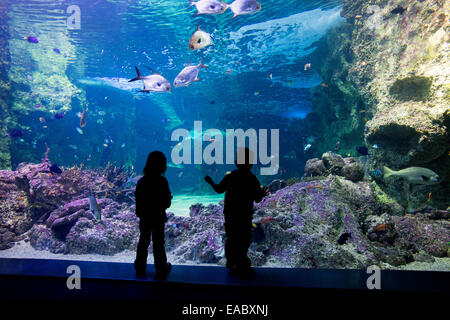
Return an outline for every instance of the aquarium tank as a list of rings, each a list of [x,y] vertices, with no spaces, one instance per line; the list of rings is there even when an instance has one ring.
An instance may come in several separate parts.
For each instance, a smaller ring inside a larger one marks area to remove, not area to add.
[[[246,145],[253,153],[253,172],[269,193],[254,207],[249,258],[256,267],[363,269],[373,264],[386,269],[450,271],[450,99],[449,0],[223,0],[1,0],[0,11],[0,257],[133,262],[139,235],[134,192],[150,151],[159,150],[168,158],[166,176],[173,196],[165,228],[165,247],[171,264],[225,266],[224,194],[216,194],[203,178],[209,175],[217,184],[235,168],[237,150]]]

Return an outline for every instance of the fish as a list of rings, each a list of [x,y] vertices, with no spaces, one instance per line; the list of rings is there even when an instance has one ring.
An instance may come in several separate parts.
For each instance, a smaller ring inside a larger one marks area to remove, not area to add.
[[[428,195],[428,201],[427,199],[428,202],[431,201],[432,195],[431,191]]]
[[[24,39],[31,43],[39,43],[39,41],[37,37],[31,36],[26,36],[28,37],[24,37]]]
[[[390,14],[397,14],[402,15],[407,9],[404,8],[400,6],[398,6],[390,12],[392,13]]]
[[[14,129],[12,130],[8,133],[8,135],[9,137],[14,138],[18,138],[23,136],[24,134],[25,136],[25,131],[21,129]]]
[[[328,85],[324,83],[322,83],[321,86],[325,88],[328,88]]]
[[[195,15],[208,14],[221,14],[225,12],[229,6],[228,4],[223,1],[215,0],[200,0],[196,2],[189,0],[190,1],[190,5],[189,7],[195,6],[197,10],[197,14]]]
[[[362,15],[356,15],[355,18],[357,19],[361,19],[362,17]]]
[[[304,146],[304,151],[308,151],[312,146],[311,144],[308,144]]]
[[[373,148],[378,149],[379,147],[379,145],[378,144],[374,144],[373,147]]]
[[[138,92],[143,92],[148,93],[153,91],[154,92],[166,92],[171,91],[171,86],[168,80],[158,73],[150,68],[146,67],[148,69],[152,71],[153,73],[152,75],[143,77],[140,72],[138,68],[135,65],[135,67],[137,73],[137,77],[130,80],[127,82],[133,82],[138,80],[142,80],[144,83],[144,88]]]
[[[126,143],[122,143],[121,146],[121,148],[124,148],[126,145]]]
[[[376,170],[371,172],[372,176],[378,177],[382,175],[380,174],[382,174],[380,169],[378,169]]]
[[[260,3],[258,1],[254,0],[235,0],[235,1],[228,5],[227,5],[234,14],[232,18],[234,18],[240,15],[244,15],[257,13],[257,12],[261,11],[262,7]]]
[[[211,104],[215,104],[217,102],[215,100],[211,100],[210,103]]]
[[[385,166],[383,168],[383,178],[385,179],[394,176],[402,177],[403,178],[410,183],[415,184],[430,185],[439,183],[439,175],[429,169],[420,167],[411,167],[407,168],[397,171],[392,170]]]
[[[62,172],[61,168],[59,168],[59,167],[55,162],[49,169],[51,173],[61,174]]]
[[[86,122],[85,117],[86,119],[86,107],[84,107],[84,109],[80,117],[80,121],[79,125],[81,129],[82,128],[85,126]]]
[[[254,94],[256,96],[260,94],[260,92],[259,91],[255,91]]]
[[[305,71],[307,71],[310,67],[311,69],[311,63],[307,63],[306,65],[305,63],[304,70]]]
[[[142,175],[136,175],[138,176],[128,178],[127,182],[125,183],[130,184],[137,184],[137,182],[144,176]]]
[[[368,148],[364,146],[360,146],[356,148],[356,151],[360,154],[365,156],[368,155]]]
[[[339,151],[340,147],[340,141],[337,141],[334,148],[334,151]]]
[[[267,217],[263,218],[259,223],[262,225],[263,224],[270,223],[274,221],[274,218],[272,217]]]
[[[351,234],[349,233],[344,233],[338,238],[337,242],[340,246],[341,245],[345,244],[348,240],[350,237],[351,239]]]
[[[273,74],[271,73],[269,76],[270,80],[271,79],[273,78]]]
[[[58,54],[61,54],[61,51],[57,48],[53,48],[53,51]]]
[[[76,127],[77,132],[82,135],[83,135],[83,130],[78,127]]]
[[[61,119],[65,116],[65,113],[57,113],[53,115],[53,118],[56,119],[60,120]]]
[[[38,104],[33,107],[36,109],[38,109],[42,107],[42,105],[40,104]]]
[[[388,229],[388,225],[386,224],[379,224],[374,227],[372,231],[375,232],[386,232]]]
[[[92,213],[94,217],[97,221],[101,221],[101,209],[97,202],[95,197],[93,196],[89,196],[89,206]]]
[[[39,121],[42,123],[45,123],[46,122],[45,118],[41,117],[39,117]]]
[[[167,166],[168,167],[174,168],[178,168],[180,169],[185,167],[181,164],[168,163]]]
[[[200,29],[200,25],[198,25],[196,30],[192,35],[189,42],[189,46],[188,46],[191,51],[196,50],[204,49],[206,47],[212,45],[211,36],[210,34]]]
[[[200,68],[207,68],[208,66],[202,64],[201,60],[200,63],[197,65],[190,66],[188,62],[188,64],[176,77],[173,83],[174,87],[188,86],[193,82],[195,82],[201,80],[197,78]]]
[[[68,145],[68,147],[74,150],[77,150],[79,148],[75,145]]]

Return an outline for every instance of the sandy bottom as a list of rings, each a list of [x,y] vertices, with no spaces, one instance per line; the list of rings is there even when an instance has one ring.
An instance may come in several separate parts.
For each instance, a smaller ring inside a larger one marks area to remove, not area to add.
[[[95,254],[56,254],[46,251],[42,251],[36,250],[31,246],[29,242],[21,241],[16,244],[13,248],[0,251],[0,258],[12,258],[35,259],[54,259],[65,260],[88,261],[92,261],[124,263],[133,263],[135,256],[135,252],[127,250],[111,256]],[[404,266],[396,267],[385,264],[382,265],[382,269],[406,270],[417,271],[445,271],[450,272],[450,257],[444,258],[435,258],[435,262],[431,263],[427,262],[414,262]],[[192,265],[219,266],[212,264],[198,263],[191,261],[187,261],[181,265]],[[287,268],[286,266],[282,266],[275,263],[268,263],[262,267],[283,268]],[[175,265],[179,264],[172,262],[176,260],[172,254],[167,253],[167,257],[168,261]],[[149,254],[148,259],[148,263],[153,264],[153,256]]]
[[[195,204],[200,203],[206,206],[210,204],[218,204],[218,202],[224,199],[224,194],[213,194],[211,195],[174,195],[171,206],[167,211],[172,212],[176,215],[181,216],[189,216],[189,210],[190,206]]]

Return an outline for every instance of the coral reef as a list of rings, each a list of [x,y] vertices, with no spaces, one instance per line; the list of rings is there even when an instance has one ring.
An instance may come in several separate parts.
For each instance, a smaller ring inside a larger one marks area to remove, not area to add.
[[[318,177],[289,185],[277,179],[270,184],[272,192],[255,206],[253,225],[253,242],[248,253],[254,266],[274,266],[320,268],[362,268],[374,264],[393,267],[413,262],[433,261],[437,258],[447,257],[450,237],[450,213],[446,210],[429,209],[406,215],[396,202],[385,196],[375,183],[366,180],[358,182],[330,173],[342,164],[340,171],[353,162],[327,152],[324,167],[333,168],[327,177]],[[0,250],[11,248],[17,241],[28,240],[33,248],[61,254],[94,254],[111,255],[121,252],[135,250],[139,232],[132,191],[123,188],[123,168],[116,168],[110,165],[105,170],[95,171],[76,167],[63,169],[60,174],[50,173],[50,163],[46,160],[38,164],[21,164],[16,171],[0,170]],[[225,239],[223,209],[223,201],[217,205],[192,205],[189,217],[177,216],[169,212],[166,227],[166,248],[173,258],[174,263],[196,263],[224,264],[224,245]],[[95,195],[101,211],[101,220],[97,222],[90,208],[90,195]]]
[[[31,229],[32,238],[37,248],[48,248],[37,243],[51,243],[50,239],[54,237],[59,240],[67,236],[67,232],[83,218],[95,220],[91,213],[87,213],[89,205],[86,198],[90,195],[97,196],[99,205],[105,208],[103,214],[106,220],[101,222],[105,232],[112,232],[115,227],[124,230],[123,226],[108,225],[108,216],[117,215],[121,219],[129,222],[130,217],[123,213],[118,213],[117,207],[121,203],[131,206],[133,202],[132,191],[120,188],[124,179],[123,169],[107,169],[110,175],[103,175],[102,173],[77,167],[63,168],[62,173],[58,174],[50,172],[51,163],[45,160],[38,164],[20,164],[16,171],[0,170],[0,232],[2,236],[1,247],[4,249],[9,247]],[[61,249],[61,244],[55,242],[47,249],[58,248],[57,252],[68,252],[69,249]],[[51,238],[44,240],[40,239],[46,235]],[[113,252],[106,248],[104,252]],[[120,184],[113,184],[112,180]],[[75,247],[72,243],[72,247],[76,251]]]
[[[432,200],[434,205],[443,208],[450,206],[449,192],[450,158],[448,154],[450,147],[450,63],[448,45],[449,12],[450,6],[449,1],[437,0],[412,1],[346,0],[341,15],[347,19],[346,23],[328,34],[327,43],[318,49],[328,57],[323,61],[313,61],[321,67],[321,74],[327,86],[314,89],[313,112],[310,116],[310,126],[323,134],[318,139],[322,152],[331,149],[336,140],[341,141],[341,152],[355,152],[350,148],[361,143],[355,140],[363,137],[369,150],[371,170],[381,169],[384,164],[395,169],[411,166],[429,167],[445,179],[440,185],[432,187],[425,191],[413,190],[415,203],[409,205],[416,208],[425,201],[429,191],[434,195]],[[384,189],[405,205],[401,194],[402,184],[384,185]],[[395,10],[399,5],[405,10]]]

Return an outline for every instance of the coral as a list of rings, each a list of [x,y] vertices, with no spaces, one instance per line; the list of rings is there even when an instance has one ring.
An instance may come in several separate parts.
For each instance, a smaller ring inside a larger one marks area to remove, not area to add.
[[[385,165],[397,169],[413,166],[423,166],[431,169],[444,178],[443,183],[424,192],[414,191],[415,207],[424,202],[429,192],[436,196],[433,201],[436,206],[446,208],[450,203],[449,193],[450,161],[448,154],[450,147],[450,68],[447,31],[449,27],[448,13],[450,9],[448,1],[426,0],[422,1],[404,0],[400,5],[407,10],[397,15],[391,12],[400,4],[394,0],[385,1],[345,0],[341,14],[348,21],[327,35],[326,43],[322,43],[314,56],[319,60],[325,55],[325,61],[312,61],[321,65],[321,75],[328,87],[315,87],[311,118],[321,119],[311,123],[311,130],[323,133],[318,138],[319,151],[331,150],[336,141],[340,141],[341,151],[363,143],[357,140],[363,137],[369,150],[369,171],[380,169]],[[400,194],[394,190],[403,187],[397,184],[394,189],[382,184],[383,189],[398,201],[406,205]]]
[[[447,255],[447,244],[450,239],[450,222],[446,220],[441,220],[435,221],[431,220],[425,216],[419,215],[409,215],[409,214],[402,217],[393,217],[395,228],[397,235],[396,242],[396,246],[416,253],[422,250],[433,256],[439,257],[443,257]]]
[[[290,267],[329,268],[363,268],[369,265],[387,263],[393,266],[403,265],[415,260],[426,261],[447,255],[450,225],[447,211],[432,209],[423,210],[413,215],[401,215],[391,203],[380,201],[379,190],[369,181],[354,182],[343,177],[330,174],[326,179],[303,181],[287,186],[281,181],[275,181],[273,185],[276,189],[255,206],[253,221],[253,241],[248,253],[254,265],[261,266],[268,264]],[[115,194],[117,189],[103,172],[79,168],[64,168],[61,174],[52,175],[48,173],[49,163],[45,161],[38,164],[21,164],[16,171],[0,170],[0,196],[2,200],[0,232],[0,250],[11,248],[19,240],[28,239],[35,249],[65,254],[85,254],[90,253],[110,255],[127,250],[135,251],[139,233],[135,207],[133,201],[123,201],[107,196]],[[195,262],[199,263],[224,264],[224,244],[226,239],[224,227],[223,202],[218,205],[192,205],[188,217],[176,216],[169,210],[165,227],[166,249],[172,255],[174,263]],[[101,221],[97,221],[91,212],[88,198],[89,194],[97,194],[97,202],[101,210]],[[339,243],[338,239],[344,234],[351,235],[345,243]],[[343,159],[344,166],[356,162]],[[120,169],[107,169],[117,173]]]

